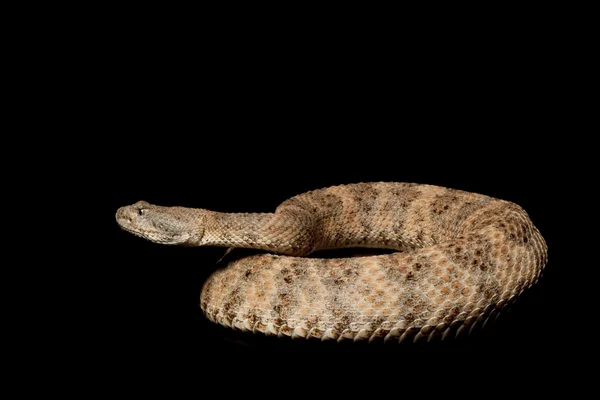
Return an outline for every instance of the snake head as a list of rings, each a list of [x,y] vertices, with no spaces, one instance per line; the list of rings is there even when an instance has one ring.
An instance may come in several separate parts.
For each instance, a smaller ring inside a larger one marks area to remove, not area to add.
[[[175,245],[195,245],[199,244],[203,234],[204,229],[202,224],[203,216],[202,210],[179,207],[166,207],[154,205],[144,201],[138,201],[137,203],[119,208],[115,215],[117,222],[121,228],[135,235],[156,243]]]

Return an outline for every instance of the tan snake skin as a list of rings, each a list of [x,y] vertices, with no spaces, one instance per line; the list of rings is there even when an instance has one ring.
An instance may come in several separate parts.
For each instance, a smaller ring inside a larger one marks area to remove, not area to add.
[[[239,330],[296,338],[315,338],[323,340],[373,340],[379,338],[398,341],[443,338],[469,330],[495,315],[536,281],[547,261],[547,248],[544,240],[523,209],[516,204],[482,195],[430,185],[379,182],[336,186],[307,192],[283,202],[274,213],[223,213],[200,209],[156,206],[143,202],[120,208],[115,216],[123,229],[157,243],[199,246],[219,246],[261,249],[269,253],[244,257],[213,273],[204,284],[200,299],[200,307],[209,320]],[[303,257],[316,250],[346,247],[378,247],[400,250],[391,254],[362,257],[334,258],[311,258]]]

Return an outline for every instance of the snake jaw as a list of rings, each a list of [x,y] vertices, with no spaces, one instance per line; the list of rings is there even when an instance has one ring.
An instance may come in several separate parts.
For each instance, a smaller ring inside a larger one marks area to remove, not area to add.
[[[115,216],[118,224],[121,228],[137,236],[156,243],[171,245],[197,245],[202,238],[203,232],[198,230],[198,220],[193,223],[185,215],[189,215],[189,211],[185,214],[180,212],[181,207],[165,207],[153,205],[144,201],[140,201],[132,205],[121,207],[117,211]],[[190,228],[193,225],[195,229]]]

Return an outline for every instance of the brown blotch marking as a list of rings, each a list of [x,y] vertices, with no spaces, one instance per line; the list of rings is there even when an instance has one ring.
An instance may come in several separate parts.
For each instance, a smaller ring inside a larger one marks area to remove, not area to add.
[[[485,206],[491,198],[482,201],[478,201],[486,196],[476,195],[456,190],[449,189],[435,196],[430,206],[432,217],[438,226],[447,234],[455,233],[457,227],[477,210]]]
[[[224,304],[222,309],[225,313],[229,312],[229,310],[233,308],[241,302],[241,299],[239,295],[239,288],[235,288],[228,296],[228,301]]]
[[[280,273],[283,277],[283,281],[287,284],[291,284],[294,280],[292,271],[291,271],[287,268],[283,268],[280,272]]]
[[[422,242],[424,238],[424,231],[421,229],[417,230],[416,239],[418,242]]]
[[[376,188],[374,184],[365,183],[363,184],[352,185],[348,187],[353,195],[355,201],[359,208],[358,212],[370,219],[374,204],[377,199],[379,192]]]
[[[310,193],[308,197],[309,202],[317,206],[313,206],[313,211],[322,211],[324,215],[330,214],[334,210],[341,210],[343,205],[343,201],[339,196],[335,194],[330,192],[330,189],[326,189],[321,190],[317,190]]]
[[[281,307],[285,307],[289,306],[290,302],[287,293],[281,293],[278,295],[278,299]]]
[[[346,268],[344,271],[344,275],[348,277],[353,276],[357,276],[359,274],[357,270],[349,268]]]
[[[407,265],[405,261],[392,258],[393,257],[385,257],[380,259],[378,264],[381,270],[388,281],[393,282],[399,281],[405,278],[406,271],[407,269]]]
[[[332,282],[337,286],[341,286],[346,284],[348,280],[343,277],[337,277],[332,280]]]
[[[291,336],[293,332],[293,330],[289,327],[286,324],[285,326],[281,326],[280,330],[280,334],[281,333],[287,336]]]
[[[392,196],[389,197],[396,197],[390,200],[395,204],[399,204],[401,208],[405,209],[409,207],[415,199],[417,199],[421,194],[419,190],[414,185],[400,184],[390,185],[388,193]]]
[[[298,278],[306,275],[307,273],[307,269],[302,267],[302,266],[299,262],[295,261],[296,262],[292,262],[289,266],[294,276]]]
[[[399,185],[390,185],[388,193],[390,194],[388,203],[391,204],[391,209],[395,214],[395,221],[391,231],[399,237],[402,237],[404,232],[404,223],[407,215],[407,211],[411,206],[415,200],[419,198],[421,194],[417,187],[413,187],[413,185],[408,185],[403,184]]]
[[[312,328],[310,334],[311,337],[320,338],[322,337],[323,333],[320,329],[316,328]]]
[[[257,318],[254,312],[255,311],[249,311],[245,316],[245,318],[242,318],[249,320],[251,326],[255,326],[253,325],[257,322]]]
[[[342,316],[338,316],[337,323],[336,321],[333,325],[334,329],[335,329],[340,332],[348,328],[352,320],[350,316],[346,315],[340,315]]]
[[[443,193],[436,195],[433,200],[430,207],[432,213],[438,218],[443,214],[447,213],[450,208],[455,204],[458,199],[456,195],[453,191],[447,191]]]
[[[404,319],[406,320],[407,325],[409,325],[416,319],[416,315],[415,317],[414,313],[409,312],[404,315]]]
[[[489,287],[483,291],[483,292],[486,299],[489,299],[493,297],[494,293],[494,292],[493,288]]]

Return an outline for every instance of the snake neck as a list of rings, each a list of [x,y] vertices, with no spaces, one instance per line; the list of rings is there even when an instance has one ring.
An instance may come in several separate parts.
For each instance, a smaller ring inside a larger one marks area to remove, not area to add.
[[[313,250],[313,238],[307,221],[292,216],[272,213],[227,213],[207,211],[204,220],[204,233],[200,245],[257,249],[282,254],[298,256],[306,255]]]

